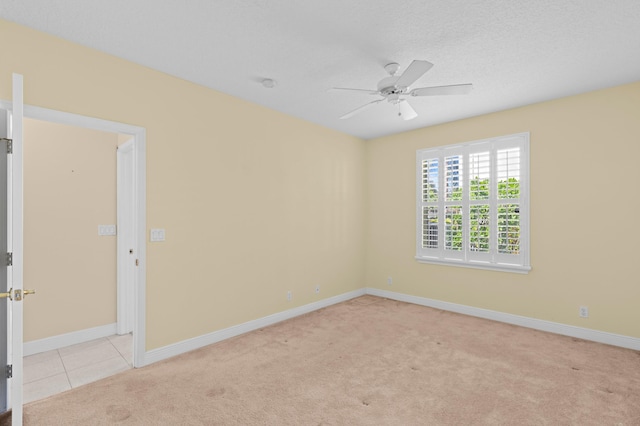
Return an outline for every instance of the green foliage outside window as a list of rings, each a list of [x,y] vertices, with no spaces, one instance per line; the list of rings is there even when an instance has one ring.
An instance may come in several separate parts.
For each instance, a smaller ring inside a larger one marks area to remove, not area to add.
[[[498,199],[516,199],[520,197],[520,184],[518,179],[512,177],[498,182]]]

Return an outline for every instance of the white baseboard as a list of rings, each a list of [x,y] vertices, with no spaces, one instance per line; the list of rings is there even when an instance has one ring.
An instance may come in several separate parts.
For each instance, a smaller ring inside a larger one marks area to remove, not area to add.
[[[291,309],[217,331],[146,352],[144,355],[144,366],[218,342],[233,337],[258,329],[326,307],[352,299],[366,294],[364,288]]]
[[[640,339],[628,336],[616,334],[543,320],[526,317],[458,304],[399,293],[373,288],[365,288],[367,294],[439,309],[492,320],[553,333],[636,350],[640,350]]]
[[[116,323],[106,325],[82,330],[81,330],[47,338],[26,342],[23,345],[23,355],[27,356],[76,344],[109,336],[116,334]]]
[[[243,334],[264,327],[367,294],[468,315],[544,331],[636,350],[640,350],[640,339],[611,333],[526,317],[458,304],[399,293],[372,288],[364,288],[315,302],[227,328],[146,352],[143,358],[143,365],[147,365]]]

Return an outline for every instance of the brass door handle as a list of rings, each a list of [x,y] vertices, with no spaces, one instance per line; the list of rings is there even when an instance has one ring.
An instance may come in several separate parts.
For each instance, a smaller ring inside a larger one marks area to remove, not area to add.
[[[15,289],[17,290],[10,289],[8,292],[4,293],[0,293],[0,298],[8,298],[12,300],[19,301],[20,301],[24,298],[23,297],[29,294],[36,294],[36,290],[23,290]]]

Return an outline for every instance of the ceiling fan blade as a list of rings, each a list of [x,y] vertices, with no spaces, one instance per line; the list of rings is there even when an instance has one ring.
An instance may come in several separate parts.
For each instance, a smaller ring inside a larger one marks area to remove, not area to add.
[[[415,96],[428,96],[451,95],[462,95],[470,93],[473,87],[473,84],[459,84],[455,85],[441,86],[418,88],[411,90],[408,94]]]
[[[418,116],[416,112],[412,107],[406,100],[403,100],[399,102],[400,115],[405,121],[410,120]]]
[[[374,101],[373,101],[357,108],[354,110],[340,117],[340,119],[346,119],[350,118],[376,104],[384,100],[385,99],[379,99]]]
[[[374,95],[378,94],[380,93],[376,90],[367,89],[349,88],[348,88],[335,87],[328,90],[333,91],[349,91],[362,92]]]
[[[412,84],[429,70],[434,65],[428,61],[420,60],[414,60],[402,74],[397,81],[395,85],[398,87],[408,87]]]

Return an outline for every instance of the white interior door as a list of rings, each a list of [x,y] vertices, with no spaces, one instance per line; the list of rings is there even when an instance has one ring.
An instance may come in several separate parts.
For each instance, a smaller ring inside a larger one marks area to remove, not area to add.
[[[135,271],[135,263],[138,255],[135,249],[135,196],[134,192],[135,178],[135,147],[133,138],[118,147],[117,154],[117,334],[122,335],[132,332],[134,327]]]
[[[10,206],[8,213],[8,246],[12,256],[12,262],[8,269],[8,281],[13,290],[9,305],[10,315],[10,340],[9,345],[12,368],[12,376],[10,380],[10,390],[9,399],[12,412],[12,425],[22,425],[23,409],[23,302],[24,295],[23,290],[23,76],[18,74],[13,74],[12,105],[11,121],[9,125],[12,144],[12,152],[10,156],[8,178],[8,202]]]
[[[2,293],[2,298],[0,298],[0,341],[2,345],[0,352],[0,367],[6,368],[6,374],[2,374],[2,369],[0,369],[0,413],[5,413],[9,408],[8,393],[8,378],[10,369],[9,357],[10,353],[9,348],[9,307],[10,299],[8,298],[10,287],[8,277],[8,262],[4,262],[0,261],[0,293]],[[10,203],[8,197],[8,174],[10,137],[9,128],[9,111],[0,108],[0,254],[7,253],[7,258],[10,251],[8,243],[8,212],[10,207]]]

